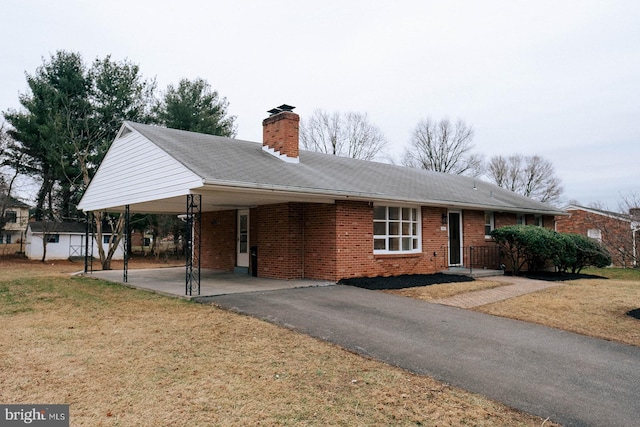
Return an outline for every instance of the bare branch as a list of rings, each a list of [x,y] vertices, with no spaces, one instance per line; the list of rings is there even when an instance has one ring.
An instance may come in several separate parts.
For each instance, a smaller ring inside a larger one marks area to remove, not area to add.
[[[346,113],[335,112],[331,113],[317,109],[309,119],[301,122],[300,131],[300,137],[303,147],[307,150],[340,156],[366,160],[371,160],[383,154],[387,142],[379,128],[369,122],[366,114],[352,112]]]
[[[477,176],[482,174],[484,163],[482,156],[472,152],[473,148],[472,140],[474,135],[473,129],[465,124],[462,120],[458,120],[454,126],[447,118],[436,122],[428,117],[418,123],[413,132],[410,142],[410,148],[405,151],[403,162],[408,167],[418,167],[439,172]]]
[[[542,202],[551,203],[558,203],[563,191],[560,179],[555,174],[555,170],[551,162],[539,156],[530,156],[514,155],[507,157],[499,155],[491,158],[488,163],[486,170],[486,174],[490,181],[499,186]]]

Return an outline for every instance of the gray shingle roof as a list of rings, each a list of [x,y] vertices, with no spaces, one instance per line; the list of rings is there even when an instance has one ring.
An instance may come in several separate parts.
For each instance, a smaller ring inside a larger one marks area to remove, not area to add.
[[[300,150],[300,163],[287,163],[262,150],[262,144],[252,142],[128,122],[126,124],[143,135],[206,182],[222,184],[226,183],[253,188],[266,188],[335,196],[336,198],[353,197],[384,201],[401,201],[425,205],[472,207],[487,210],[538,213],[552,215],[565,214],[562,210],[517,194],[481,180],[463,176],[447,174],[382,163],[354,159]]]
[[[28,225],[34,233],[41,233],[45,232],[51,234],[67,233],[74,234],[85,234],[86,230],[86,223],[74,221],[50,222],[37,221],[31,222]],[[111,234],[111,228],[107,223],[103,227],[103,234]]]
[[[14,198],[14,197],[2,195],[0,193],[0,204],[5,203],[5,207],[8,208],[29,208],[31,207],[27,204],[19,200]]]
[[[568,211],[573,210],[581,210],[594,213],[619,219],[625,221],[631,221],[631,216],[628,214],[610,211],[601,209],[582,206],[580,205],[573,204],[564,207],[563,209]]]

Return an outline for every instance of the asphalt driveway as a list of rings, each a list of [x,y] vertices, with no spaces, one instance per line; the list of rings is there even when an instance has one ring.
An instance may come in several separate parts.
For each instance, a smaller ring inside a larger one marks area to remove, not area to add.
[[[347,286],[333,286],[291,289],[218,296],[206,299],[224,308],[257,317],[322,339],[359,353],[420,374],[424,374],[502,402],[512,407],[570,426],[625,426],[638,425],[640,418],[640,348],[591,338],[550,328],[475,312]]]

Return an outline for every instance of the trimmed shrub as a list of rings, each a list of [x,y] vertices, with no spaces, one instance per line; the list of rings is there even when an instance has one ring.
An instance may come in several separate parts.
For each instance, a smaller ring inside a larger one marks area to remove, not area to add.
[[[568,266],[571,270],[572,273],[579,273],[584,267],[591,266],[601,268],[609,266],[612,261],[611,255],[608,252],[600,243],[595,240],[585,236],[576,234],[563,234],[564,238],[570,240],[573,244],[575,248],[575,259],[573,263],[569,263]]]
[[[585,266],[604,267],[611,264],[611,258],[607,251],[596,241],[587,237],[575,234],[560,233],[537,226],[530,226],[517,225],[503,227],[492,231],[491,236],[500,247],[506,258],[507,266],[514,274],[518,274],[526,267],[529,272],[540,271],[553,265],[560,272],[566,272],[579,273]]]
[[[529,271],[533,271],[537,269],[541,269],[552,254],[547,245],[548,236],[547,234],[548,230],[535,226],[513,225],[515,226],[507,226],[493,230],[490,235],[500,247],[506,257],[507,267],[515,274],[520,273],[526,265]]]
[[[558,272],[565,273],[571,269],[576,265],[578,258],[577,248],[575,241],[571,235],[564,233],[558,233],[558,237],[560,241],[561,249],[554,257],[554,263]]]

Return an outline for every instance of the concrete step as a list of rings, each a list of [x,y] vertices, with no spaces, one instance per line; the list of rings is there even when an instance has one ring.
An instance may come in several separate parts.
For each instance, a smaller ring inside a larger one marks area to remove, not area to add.
[[[472,269],[461,267],[452,267],[447,270],[442,271],[443,274],[459,275],[476,278],[496,276],[504,276],[504,270],[480,269]]]

